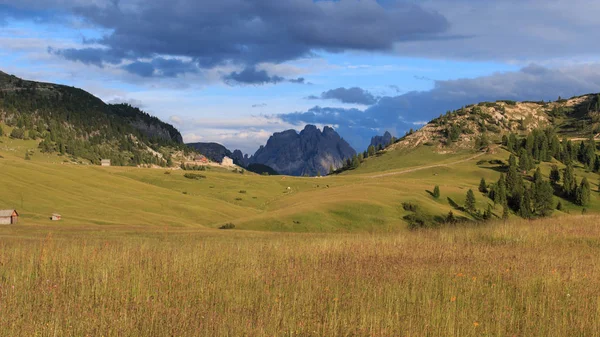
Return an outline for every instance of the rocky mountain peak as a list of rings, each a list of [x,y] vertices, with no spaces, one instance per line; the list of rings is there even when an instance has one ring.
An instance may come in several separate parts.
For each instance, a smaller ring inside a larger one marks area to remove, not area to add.
[[[331,166],[335,168],[341,167],[346,159],[357,153],[330,127],[324,127],[322,132],[314,125],[308,125],[299,133],[294,130],[288,130],[273,134],[267,142],[266,146],[260,148],[248,161],[251,164],[261,164],[266,165],[283,174],[299,176],[307,174],[313,176],[319,174],[324,175],[328,173]]]

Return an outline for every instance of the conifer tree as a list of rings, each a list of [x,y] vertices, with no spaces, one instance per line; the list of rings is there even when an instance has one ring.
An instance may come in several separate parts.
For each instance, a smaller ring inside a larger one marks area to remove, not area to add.
[[[376,152],[376,148],[372,145],[371,144],[368,148],[368,155],[369,157],[374,156]]]
[[[437,199],[440,197],[440,190],[439,186],[436,185],[434,188],[433,193],[433,197]]]
[[[523,172],[527,172],[530,169],[531,165],[529,156],[526,150],[525,149],[521,149],[519,153],[519,171]]]
[[[506,181],[507,193],[508,195],[512,195],[516,189],[517,189],[520,184],[520,176],[517,170],[516,160],[515,156],[511,154],[509,158],[509,168],[506,177]]]
[[[571,164],[568,164],[564,170],[563,177],[563,192],[566,196],[571,197],[574,195],[577,186],[576,184],[573,167]]]
[[[479,186],[479,191],[482,193],[488,193],[488,189],[487,184],[485,180],[486,179],[482,177]]]
[[[465,207],[466,209],[467,210],[471,212],[475,211],[476,207],[476,201],[474,193],[472,190],[473,189],[469,189],[466,195]]]
[[[539,216],[546,217],[551,215],[553,211],[554,205],[553,194],[554,190],[549,182],[541,180],[534,182],[534,194],[533,198],[534,210],[535,214]]]
[[[503,174],[502,173],[498,181],[494,190],[494,202],[501,205],[505,206],[507,202],[507,193],[506,182],[505,178]]]
[[[591,193],[591,189],[588,180],[584,177],[581,182],[577,189],[576,196],[576,203],[581,206],[585,206],[589,205]]]
[[[557,166],[555,165],[553,165],[551,170],[549,178],[551,183],[555,185],[557,185],[560,181],[561,175],[560,177],[560,172]]]
[[[502,218],[502,219],[507,220],[509,217],[509,213],[508,206],[504,205],[503,209]]]
[[[527,219],[531,217],[531,193],[528,189],[524,189],[523,192],[519,206],[519,213],[523,218]]]

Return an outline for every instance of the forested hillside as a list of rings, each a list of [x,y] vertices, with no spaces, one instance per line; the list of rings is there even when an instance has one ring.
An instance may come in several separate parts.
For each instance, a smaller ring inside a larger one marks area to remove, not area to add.
[[[0,72],[0,122],[10,127],[10,137],[18,139],[40,139],[39,148],[44,152],[56,152],[87,160],[95,165],[102,159],[111,159],[113,165],[134,165],[145,164],[170,165],[170,153],[177,149],[186,150],[179,132],[172,126],[138,109],[126,104],[110,105],[81,89],[60,85],[28,81]]]

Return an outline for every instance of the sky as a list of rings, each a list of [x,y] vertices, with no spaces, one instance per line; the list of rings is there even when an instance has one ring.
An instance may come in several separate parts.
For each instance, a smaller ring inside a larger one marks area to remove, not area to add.
[[[109,103],[130,103],[172,124],[180,130],[186,142],[216,142],[252,155],[273,133],[289,129],[301,130],[307,124],[332,126],[358,151],[365,150],[372,137],[389,131],[398,137],[449,110],[473,103],[503,99],[520,100],[549,100],[600,91],[600,2],[593,0],[296,0],[45,0],[0,0],[0,70],[26,79],[64,84],[82,88]]]

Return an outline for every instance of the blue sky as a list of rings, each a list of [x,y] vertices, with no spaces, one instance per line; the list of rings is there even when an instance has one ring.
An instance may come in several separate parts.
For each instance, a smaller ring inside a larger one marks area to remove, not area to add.
[[[331,125],[358,150],[364,150],[372,136],[389,131],[398,136],[447,110],[484,100],[510,99],[525,100],[553,99],[600,91],[600,44],[591,42],[600,30],[600,4],[591,0],[537,0],[505,1],[429,0],[425,1],[363,0],[316,1],[306,0],[223,0],[219,1],[167,0],[144,1],[138,0],[19,0],[0,0],[0,70],[28,79],[66,84],[82,88],[108,102],[128,102],[176,126],[187,141],[214,141],[251,154],[275,132],[291,128],[302,129],[305,124]]]

